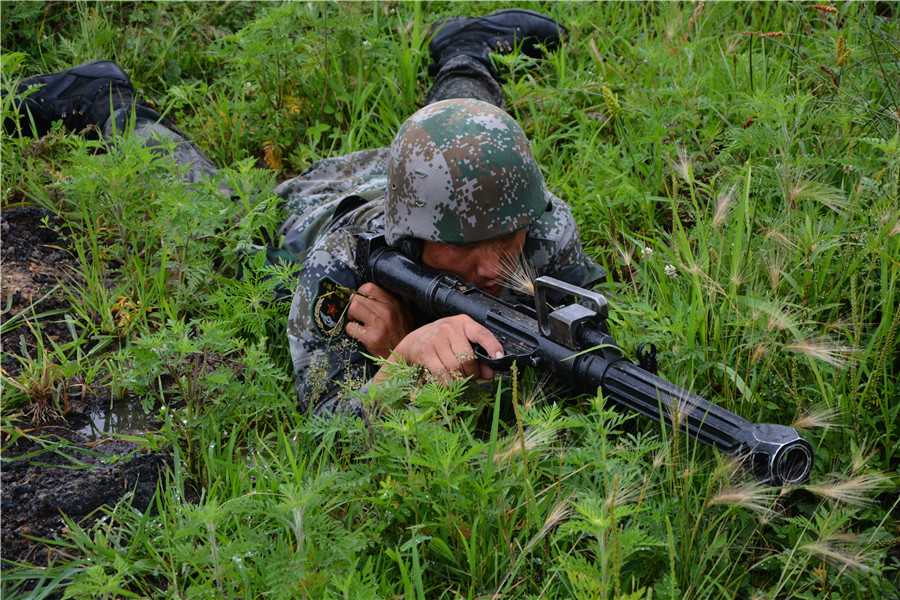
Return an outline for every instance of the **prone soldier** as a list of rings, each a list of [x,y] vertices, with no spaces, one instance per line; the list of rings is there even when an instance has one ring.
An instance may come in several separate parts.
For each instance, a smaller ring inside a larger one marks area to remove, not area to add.
[[[522,260],[538,275],[548,275],[587,289],[604,276],[604,271],[584,254],[571,209],[549,192],[525,134],[505,109],[501,80],[489,56],[518,50],[535,57],[564,43],[567,29],[552,19],[535,11],[507,9],[479,18],[453,17],[437,21],[429,32],[433,83],[425,98],[426,106],[405,121],[390,146],[317,161],[299,176],[280,185],[276,190],[290,214],[281,228],[282,250],[303,264],[289,314],[287,330],[301,408],[315,414],[359,409],[358,403],[343,400],[342,392],[388,376],[373,358],[419,365],[434,379],[445,383],[460,377],[493,378],[493,371],[476,360],[472,345],[480,345],[491,356],[504,351],[492,333],[464,314],[430,321],[406,301],[371,283],[364,283],[355,265],[356,237],[360,232],[383,232],[388,242],[415,260],[436,269],[449,271],[496,297],[511,295],[507,281],[511,266]],[[21,128],[41,134],[57,119],[73,130],[96,124],[107,137],[123,131],[133,115],[133,132],[152,147],[161,139],[176,142],[171,159],[184,167],[187,184],[214,178],[225,195],[230,193],[213,162],[173,124],[150,109],[136,104],[130,80],[119,66],[109,61],[94,61],[63,72],[24,79],[19,93],[41,84],[20,102]]]

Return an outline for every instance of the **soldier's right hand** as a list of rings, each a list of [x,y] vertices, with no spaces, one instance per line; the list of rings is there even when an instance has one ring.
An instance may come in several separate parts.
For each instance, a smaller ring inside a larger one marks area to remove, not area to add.
[[[492,379],[494,374],[492,369],[478,361],[473,350],[472,344],[480,344],[489,355],[499,357],[503,356],[503,348],[491,332],[467,315],[457,315],[440,319],[430,323],[411,332],[401,340],[394,350],[391,361],[401,358],[408,364],[417,364],[424,367],[428,376],[442,383],[448,383],[454,379],[475,376],[484,379]],[[376,376],[374,380],[379,381],[386,378],[384,366]]]

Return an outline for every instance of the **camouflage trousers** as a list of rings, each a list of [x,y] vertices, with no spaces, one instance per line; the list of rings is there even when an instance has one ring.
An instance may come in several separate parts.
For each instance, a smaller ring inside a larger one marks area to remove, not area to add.
[[[506,111],[506,104],[500,83],[482,63],[465,55],[460,55],[450,60],[441,67],[436,76],[433,84],[427,93],[425,99],[426,105],[436,102],[456,98],[470,98],[480,100],[494,105]]]
[[[110,140],[128,130],[129,122],[133,112],[133,135],[142,140],[145,147],[160,155],[167,155],[174,164],[185,168],[181,171],[185,186],[191,186],[206,180],[218,181],[218,190],[226,197],[234,197],[234,193],[221,179],[219,169],[209,157],[193,142],[188,139],[175,125],[152,110],[139,105],[115,110],[102,128],[104,138]]]

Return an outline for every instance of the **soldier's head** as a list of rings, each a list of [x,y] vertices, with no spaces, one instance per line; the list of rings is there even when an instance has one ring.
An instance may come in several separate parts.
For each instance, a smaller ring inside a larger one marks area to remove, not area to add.
[[[500,263],[509,258],[518,258],[525,240],[525,228],[549,208],[550,197],[540,170],[524,132],[510,115],[493,105],[473,99],[454,99],[431,104],[417,112],[402,125],[391,146],[388,188],[385,197],[385,236],[388,243],[395,245],[406,239],[421,240],[422,260],[431,267],[451,271],[491,293],[499,293]]]

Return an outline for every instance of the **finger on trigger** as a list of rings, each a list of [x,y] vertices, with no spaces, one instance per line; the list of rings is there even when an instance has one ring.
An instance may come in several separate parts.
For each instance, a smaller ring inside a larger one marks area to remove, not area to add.
[[[496,358],[500,358],[505,354],[502,346],[491,331],[479,324],[473,321],[471,328],[467,328],[466,334],[470,342],[477,343],[483,347],[487,355]]]

